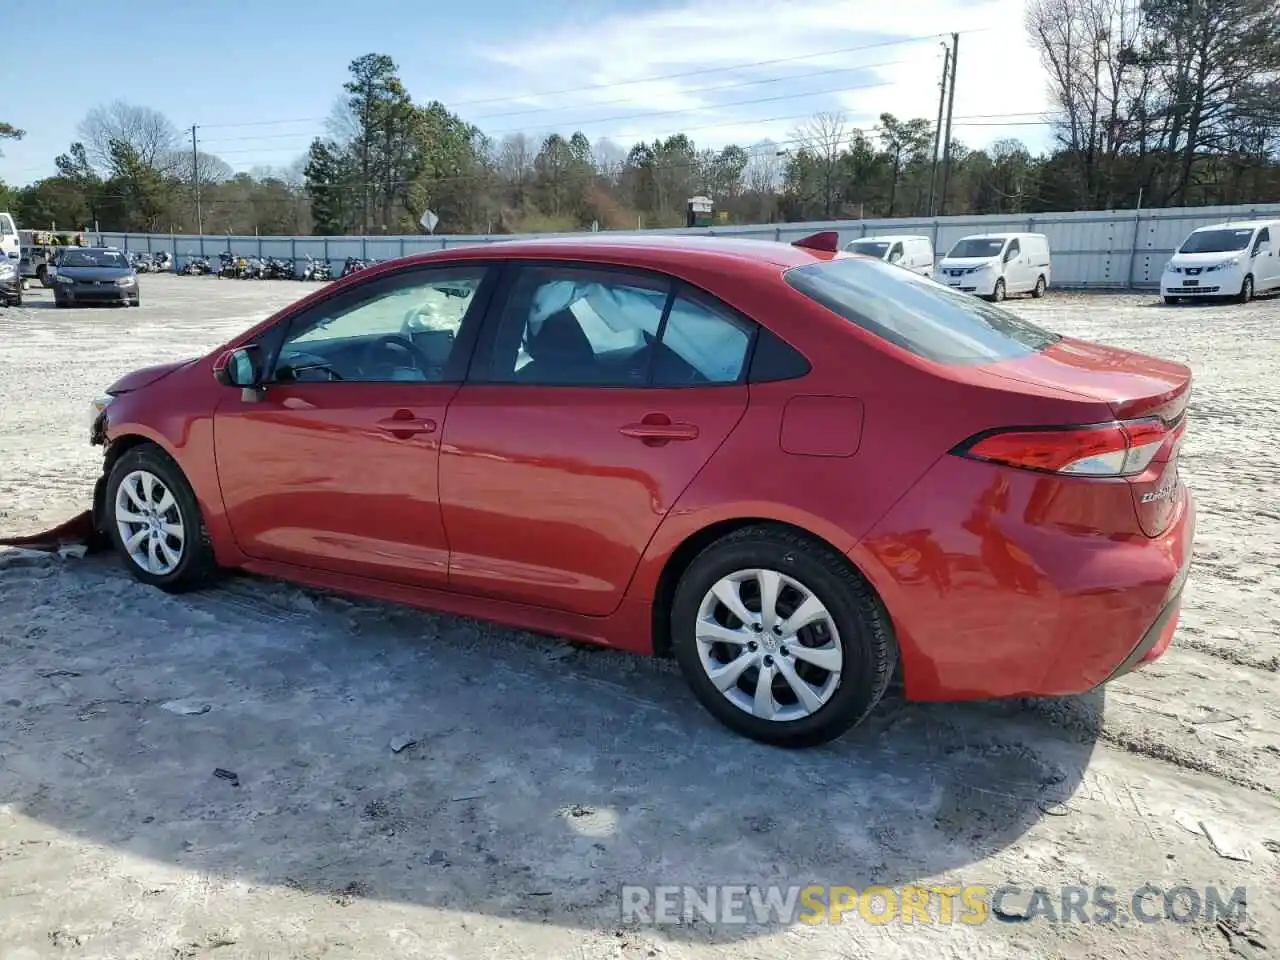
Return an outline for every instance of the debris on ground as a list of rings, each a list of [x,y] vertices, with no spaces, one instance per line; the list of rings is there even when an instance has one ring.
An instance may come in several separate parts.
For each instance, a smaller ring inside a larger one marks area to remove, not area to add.
[[[1244,862],[1253,862],[1246,842],[1241,838],[1237,837],[1220,827],[1209,822],[1201,820],[1200,826],[1215,852],[1224,858]]]
[[[240,781],[238,776],[235,772],[222,768],[215,768],[213,774],[215,777],[229,781],[232,785],[236,787],[240,786]]]
[[[174,700],[160,704],[160,709],[179,715],[189,716],[200,715],[210,712],[212,705],[188,700]]]
[[[1252,927],[1247,919],[1232,917],[1218,919],[1217,928],[1226,938],[1231,952],[1247,960],[1264,960],[1263,953],[1269,951],[1269,946],[1262,934]]]
[[[58,556],[63,559],[81,559],[86,557],[88,547],[84,544],[64,544],[57,549]]]
[[[392,752],[397,754],[417,743],[417,739],[411,736],[405,735],[399,735],[394,737],[390,741],[389,746]]]
[[[1179,809],[1174,812],[1172,819],[1179,826],[1188,832],[1199,836],[1203,836],[1204,832],[1200,824],[1199,818],[1183,809]]]

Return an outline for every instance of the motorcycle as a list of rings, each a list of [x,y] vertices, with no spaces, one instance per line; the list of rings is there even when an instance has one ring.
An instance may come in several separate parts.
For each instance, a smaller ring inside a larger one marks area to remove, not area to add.
[[[208,257],[189,253],[188,258],[181,268],[180,273],[187,276],[199,276],[208,275],[214,272]]]
[[[139,252],[135,252],[131,258],[131,264],[135,272],[139,274],[153,272],[155,269],[155,263],[150,254]]]
[[[341,277],[345,277],[365,269],[372,265],[374,261],[353,257],[349,257],[345,260],[343,269],[341,273]]]
[[[157,272],[169,272],[172,268],[172,256],[166,251],[162,251],[155,253],[152,257],[153,269]]]
[[[328,260],[318,260],[308,255],[306,264],[299,273],[297,279],[304,281],[315,281],[326,282],[332,280],[332,269]]]
[[[267,279],[291,279],[294,274],[294,266],[291,261],[281,258],[272,257],[267,259],[264,270],[264,277]]]

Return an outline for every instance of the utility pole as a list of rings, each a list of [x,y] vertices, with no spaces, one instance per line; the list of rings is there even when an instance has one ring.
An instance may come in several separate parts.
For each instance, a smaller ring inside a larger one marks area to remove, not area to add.
[[[935,128],[935,137],[929,193],[929,216],[933,217],[935,210],[935,197],[942,130],[943,113],[949,81],[950,47],[942,43],[944,51],[944,61],[940,89],[938,113]]]
[[[951,136],[958,55],[959,33],[952,33],[952,47],[950,59],[950,79],[943,151],[943,173],[941,195],[939,199],[939,215],[945,215],[949,181],[951,153]]]
[[[197,131],[197,125],[192,125],[191,134],[193,165],[193,185],[198,235],[203,235],[199,175]]]

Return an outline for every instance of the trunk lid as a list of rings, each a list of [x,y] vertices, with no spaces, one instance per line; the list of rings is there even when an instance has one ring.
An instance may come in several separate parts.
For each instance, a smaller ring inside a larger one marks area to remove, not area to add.
[[[1007,380],[1050,387],[1095,402],[1104,402],[1112,411],[1117,421],[1159,420],[1165,427],[1165,437],[1147,469],[1128,479],[1139,524],[1147,536],[1156,537],[1165,531],[1177,514],[1184,495],[1177,463],[1186,428],[1186,409],[1190,395],[1192,372],[1185,365],[1114,347],[1069,338],[1065,338],[1042,352],[984,367],[984,372]]]

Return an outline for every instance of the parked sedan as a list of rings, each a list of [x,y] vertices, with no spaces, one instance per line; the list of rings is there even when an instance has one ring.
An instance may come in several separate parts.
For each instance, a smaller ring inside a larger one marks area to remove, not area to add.
[[[123,253],[112,248],[66,248],[59,253],[55,263],[54,290],[55,306],[62,307],[98,303],[124,304],[135,307],[140,305],[140,295],[136,272]]]
[[[202,358],[141,369],[116,382],[93,407],[92,442],[106,445],[94,516],[136,578],[171,592],[201,586],[228,568],[495,621],[645,654],[674,655],[698,699],[729,728],[762,741],[795,747],[830,740],[864,719],[897,673],[912,700],[1079,694],[1160,656],[1172,638],[1191,552],[1194,505],[1176,470],[1192,377],[1183,365],[1056,335],[1001,309],[882,262],[836,252],[835,233],[791,244],[700,238],[553,239],[457,249],[386,262],[315,292]]]

